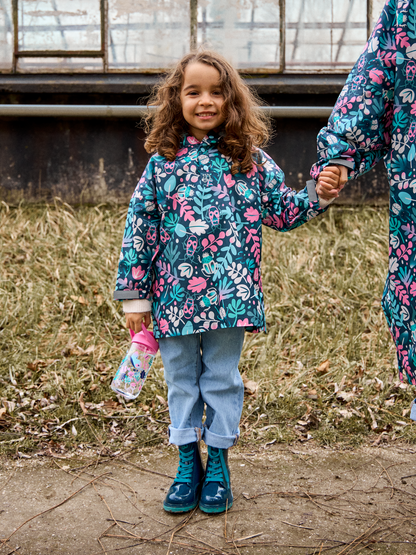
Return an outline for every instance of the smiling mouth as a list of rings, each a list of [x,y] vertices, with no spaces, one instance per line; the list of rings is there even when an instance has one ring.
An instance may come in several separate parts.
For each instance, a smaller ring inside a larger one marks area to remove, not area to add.
[[[216,113],[212,112],[202,112],[197,114],[195,114],[199,117],[211,117],[216,115]]]

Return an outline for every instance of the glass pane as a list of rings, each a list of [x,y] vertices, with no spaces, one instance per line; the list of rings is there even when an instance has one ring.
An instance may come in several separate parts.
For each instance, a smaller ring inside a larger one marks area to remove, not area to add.
[[[198,44],[206,46],[223,54],[239,69],[262,70],[280,70],[280,33],[279,4],[278,0],[199,0],[198,17]]]
[[[367,38],[366,3],[361,0],[291,0],[286,3],[286,71],[332,71],[349,70],[361,53]]]
[[[373,0],[372,12],[371,21],[372,25],[370,26],[373,28],[377,21],[386,3],[386,0]]]
[[[109,0],[109,22],[108,57],[110,69],[127,69],[134,70],[149,69],[154,70],[166,68],[174,63],[189,51],[190,41],[190,0],[155,0],[148,2],[133,0]]]
[[[18,0],[19,50],[101,50],[100,0]]]
[[[0,70],[12,70],[13,50],[13,30],[12,17],[11,0],[0,0]]]
[[[68,73],[77,72],[103,72],[103,62],[101,58],[57,58],[53,57],[49,58],[39,58],[23,57],[18,59],[17,67],[17,71],[30,73],[39,72]]]

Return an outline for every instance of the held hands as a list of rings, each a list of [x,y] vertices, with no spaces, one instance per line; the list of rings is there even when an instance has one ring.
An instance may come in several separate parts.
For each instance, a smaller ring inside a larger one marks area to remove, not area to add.
[[[142,332],[142,324],[143,322],[146,328],[149,328],[151,321],[151,312],[144,312],[142,313],[126,313],[126,327],[132,330],[136,333]]]
[[[348,179],[348,171],[346,167],[334,165],[325,167],[323,171],[319,175],[316,187],[316,191],[319,196],[320,197],[325,200],[330,200],[338,197],[340,192],[344,186]]]

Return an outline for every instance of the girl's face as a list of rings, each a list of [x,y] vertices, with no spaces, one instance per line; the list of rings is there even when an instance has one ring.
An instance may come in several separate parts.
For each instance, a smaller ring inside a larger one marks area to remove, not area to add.
[[[190,131],[195,138],[201,141],[209,131],[219,126],[226,120],[222,114],[221,109],[224,102],[224,97],[221,90],[220,78],[220,74],[216,68],[199,62],[195,62],[190,64],[186,67],[180,96],[181,100],[183,115],[190,127]]]

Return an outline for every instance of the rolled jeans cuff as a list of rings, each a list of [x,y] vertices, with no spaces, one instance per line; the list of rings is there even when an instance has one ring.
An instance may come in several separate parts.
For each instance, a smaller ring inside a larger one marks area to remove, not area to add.
[[[416,399],[414,399],[411,404],[411,408],[410,417],[411,420],[416,421]]]
[[[200,441],[202,436],[202,430],[197,427],[191,428],[177,429],[170,425],[169,428],[169,442],[175,445],[180,446],[195,442]]]
[[[215,434],[211,432],[206,428],[204,428],[203,433],[203,438],[206,445],[211,447],[223,449],[227,449],[235,445],[239,438],[239,429],[236,434],[231,436],[222,436]]]

